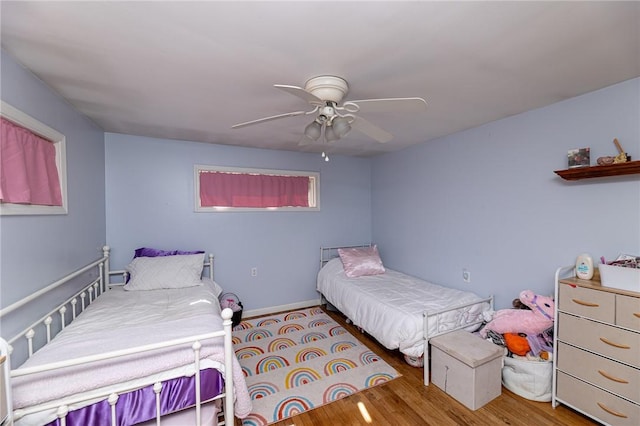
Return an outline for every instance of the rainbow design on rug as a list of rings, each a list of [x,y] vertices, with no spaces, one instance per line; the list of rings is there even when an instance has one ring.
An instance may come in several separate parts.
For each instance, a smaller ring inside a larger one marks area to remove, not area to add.
[[[395,377],[393,377],[387,374],[381,373],[377,373],[368,377],[365,381],[365,386],[370,387],[378,385],[386,382]]]
[[[252,372],[248,367],[244,366],[241,365],[241,369],[245,378],[251,376],[252,376]]]
[[[239,342],[234,348],[246,380],[253,406],[251,414],[242,421],[242,426],[266,426],[339,399],[347,397],[371,386],[381,385],[400,375],[379,356],[374,353],[319,308],[312,308],[244,321],[248,324],[242,329],[234,329],[233,338]],[[296,424],[295,419],[285,424]]]
[[[321,379],[321,375],[316,371],[310,368],[298,368],[291,371],[286,375],[285,380],[285,387],[288,389],[296,387],[319,380]]]
[[[362,364],[370,364],[374,362],[380,361],[381,359],[379,356],[372,352],[368,350],[361,354],[359,358]]]
[[[321,357],[327,355],[327,352],[322,349],[315,347],[308,347],[310,348],[305,348],[301,350],[296,354],[295,358],[295,362],[300,363],[317,357]]]
[[[303,343],[307,343],[314,342],[320,340],[328,338],[326,337],[328,336],[323,333],[319,332],[310,332],[301,337],[300,342]]]
[[[252,331],[246,334],[245,341],[246,342],[254,341],[257,340],[261,339],[265,339],[272,336],[272,332],[263,329],[259,329],[259,330]]]
[[[308,323],[308,328],[320,327],[329,323],[326,319],[315,319],[317,320],[313,320]]]
[[[234,331],[244,330],[248,329],[253,328],[253,324],[250,324],[252,323],[245,321],[243,321],[233,328]]]
[[[355,386],[348,383],[336,383],[326,389],[323,395],[323,402],[326,403],[334,401],[345,397],[358,392],[358,388]]]
[[[263,327],[268,325],[275,324],[281,322],[279,319],[270,318],[260,321],[259,320],[256,324],[256,327]]]
[[[266,425],[269,423],[266,418],[260,415],[255,413],[252,413],[244,419],[242,421],[243,426],[261,426]]]
[[[292,340],[288,338],[284,338],[280,337],[273,340],[272,341],[269,345],[267,351],[269,352],[273,352],[287,348],[291,347],[296,346],[296,343]]]
[[[304,326],[300,324],[289,324],[283,326],[279,329],[277,334],[281,335],[294,332],[299,331],[304,329]]]
[[[334,343],[331,347],[331,353],[335,353],[350,349],[356,346],[355,342],[349,341],[342,341]]]
[[[247,346],[249,347],[244,347],[240,349],[235,352],[238,359],[248,358],[254,356],[264,354],[264,351],[260,348],[256,346]]]
[[[279,390],[273,383],[263,382],[259,382],[247,387],[251,398],[253,400],[266,397],[277,393]]]
[[[280,356],[275,355],[271,355],[261,359],[258,363],[255,370],[256,374],[258,374],[277,369],[286,367],[290,365],[288,361],[284,358]]]
[[[295,311],[297,312],[292,312],[285,315],[284,317],[284,321],[296,320],[298,319],[307,317],[307,314],[303,313],[305,312]]]
[[[337,336],[343,334],[348,334],[348,332],[341,326],[337,326],[332,328],[329,330],[329,335],[332,336]]]
[[[310,409],[314,407],[310,400],[304,397],[300,396],[296,396],[294,397],[290,397],[282,401],[275,407],[274,412],[274,419],[281,419],[293,416],[301,413]]]
[[[323,309],[319,307],[313,307],[315,308],[311,308],[308,310],[308,314],[312,316],[315,315],[325,315],[325,313]]]
[[[356,363],[348,359],[342,358],[332,360],[325,364],[324,369],[324,373],[327,375],[336,374],[357,367]]]

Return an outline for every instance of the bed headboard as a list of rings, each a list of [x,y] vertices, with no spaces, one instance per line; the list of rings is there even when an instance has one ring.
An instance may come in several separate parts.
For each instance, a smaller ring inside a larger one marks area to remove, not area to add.
[[[320,247],[320,269],[330,260],[339,256],[338,249],[347,248],[362,248],[371,247],[373,243],[365,243],[367,244],[345,246],[325,247]]]
[[[107,285],[110,286],[122,286],[126,284],[129,275],[128,271],[124,270],[115,270],[109,272],[109,279]],[[213,265],[214,263],[214,254],[208,254],[205,259],[203,266],[202,277],[207,277],[213,281],[214,271]],[[117,282],[112,282],[112,277],[119,277]]]

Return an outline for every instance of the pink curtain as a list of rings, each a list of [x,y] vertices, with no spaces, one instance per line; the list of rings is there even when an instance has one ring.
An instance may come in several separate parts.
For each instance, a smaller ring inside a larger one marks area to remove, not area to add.
[[[0,116],[0,201],[10,203],[58,206],[62,206],[62,198],[56,160],[56,151],[53,143]]]
[[[244,174],[217,172],[200,172],[200,190],[201,206],[206,207],[255,207],[259,208],[274,207],[308,207],[309,178],[304,176],[283,176]]]

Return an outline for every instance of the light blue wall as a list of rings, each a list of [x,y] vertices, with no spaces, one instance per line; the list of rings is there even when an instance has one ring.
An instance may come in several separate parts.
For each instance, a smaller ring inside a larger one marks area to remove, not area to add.
[[[248,311],[317,299],[315,280],[319,265],[319,249],[321,245],[352,244],[370,241],[371,234],[370,160],[332,155],[330,163],[324,162],[319,154],[244,148],[184,141],[157,139],[107,133],[105,137],[106,148],[107,242],[113,248],[112,268],[123,268],[129,263],[135,249],[144,246],[165,249],[204,250],[215,255],[215,279],[225,290],[238,294]],[[194,213],[194,164],[320,172],[321,211],[317,212],[254,212]],[[259,276],[251,278],[250,269],[257,266]]]
[[[613,257],[619,252],[640,253],[640,182],[637,176],[566,182],[552,172],[566,167],[566,150],[590,145],[593,163],[598,156],[616,154],[612,140],[616,136],[634,159],[640,159],[640,79],[636,79],[398,152],[367,159],[334,156],[327,164],[317,154],[282,152],[104,133],[2,51],[2,99],[67,136],[69,216],[0,217],[0,306],[6,306],[97,257],[104,240],[113,247],[113,266],[120,269],[128,263],[135,248],[142,246],[190,249],[201,248],[216,255],[216,279],[228,290],[238,293],[249,310],[313,300],[320,245],[356,244],[372,239],[379,244],[386,265],[446,285],[497,295],[497,307],[508,307],[521,289],[530,288],[544,294],[552,292],[554,268],[571,263],[580,252]],[[193,213],[193,165],[197,164],[316,171],[321,173],[321,211],[308,213]],[[23,318],[34,318],[34,306],[2,321],[2,336],[12,333]],[[472,284],[462,282],[462,267],[471,271]],[[258,277],[250,277],[250,268],[258,267]]]
[[[552,294],[554,270],[559,266],[572,264],[580,253],[588,252],[596,259],[603,255],[610,259],[621,252],[640,254],[640,181],[638,175],[571,182],[562,180],[552,171],[567,168],[567,149],[590,147],[592,165],[598,157],[618,153],[612,141],[616,137],[633,159],[640,159],[640,79],[634,79],[598,91],[442,138],[407,149],[375,158],[372,168],[372,200],[373,240],[379,244],[383,260],[388,266],[435,282],[484,294],[495,294],[497,308],[509,307],[521,290],[530,289],[543,294]],[[471,284],[463,283],[462,268],[471,271]]]
[[[1,51],[1,99],[66,136],[68,206],[69,213],[65,215],[39,216],[0,216],[0,306],[5,307],[100,257],[106,234],[105,219],[104,138],[103,131],[76,111],[64,100],[18,63],[7,52]],[[2,328],[1,333],[3,337],[8,337],[26,325],[25,321],[35,319],[56,305],[46,305],[46,300],[42,305],[35,302],[0,320]],[[63,288],[55,303],[60,303],[60,294],[71,294],[74,290],[72,282],[67,288]]]

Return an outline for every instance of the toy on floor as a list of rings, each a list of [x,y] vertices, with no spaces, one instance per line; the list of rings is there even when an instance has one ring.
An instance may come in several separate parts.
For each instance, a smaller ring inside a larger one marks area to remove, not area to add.
[[[524,356],[531,351],[528,339],[526,334],[520,333],[504,333],[504,339],[507,349],[512,353],[517,355]]]
[[[523,333],[527,335],[536,335],[543,332],[553,325],[554,319],[555,304],[552,298],[535,294],[530,290],[525,290],[520,293],[520,300],[532,310],[520,309],[505,309],[499,310],[494,314],[493,319],[479,332],[483,338],[487,338],[487,332],[491,330],[499,334],[512,333]]]

